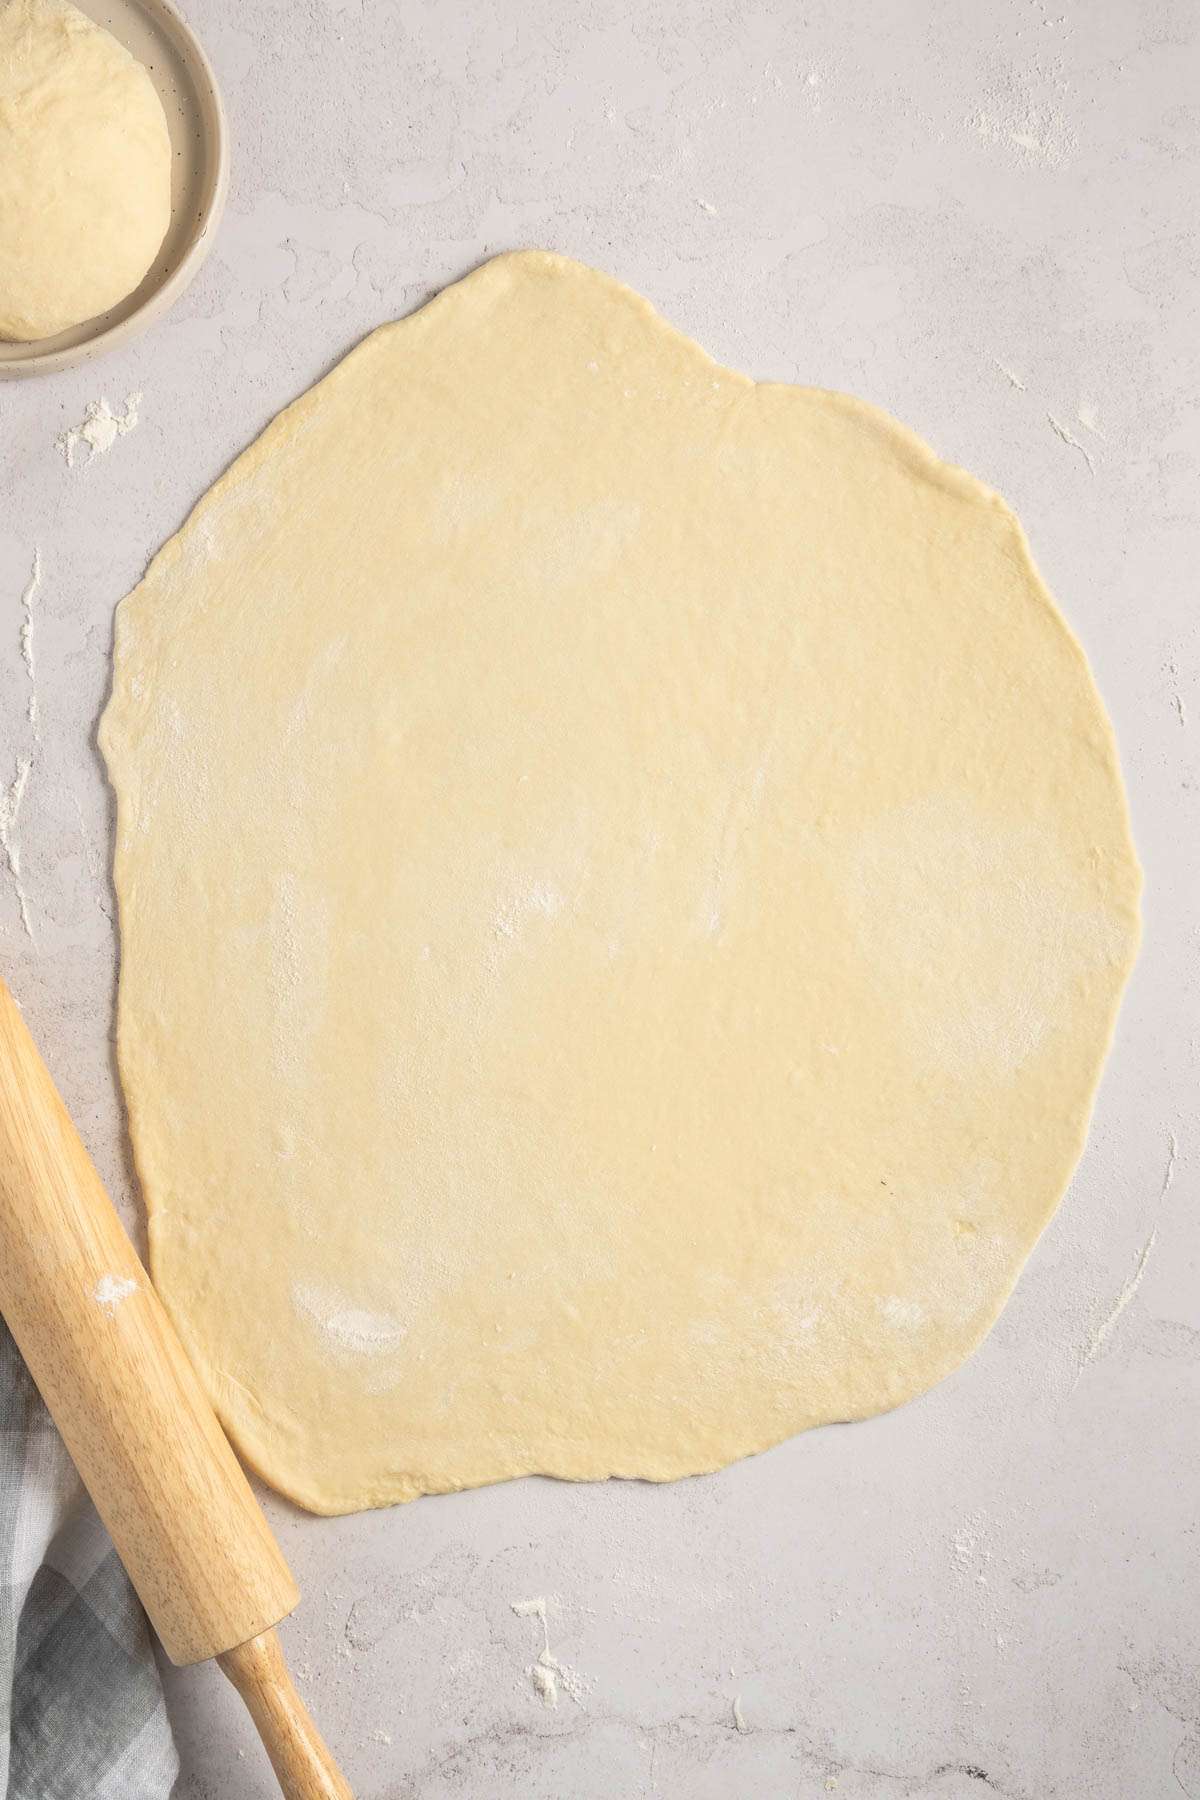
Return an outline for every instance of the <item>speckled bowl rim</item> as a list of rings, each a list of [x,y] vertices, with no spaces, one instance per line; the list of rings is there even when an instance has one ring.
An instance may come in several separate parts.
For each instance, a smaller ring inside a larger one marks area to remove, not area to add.
[[[147,329],[177,300],[195,277],[211,249],[224,208],[229,180],[228,126],[215,74],[196,36],[168,0],[76,0],[80,7],[124,42],[118,19],[143,20],[164,38],[173,50],[177,68],[188,84],[197,130],[183,147],[183,155],[190,155],[200,191],[195,224],[165,272],[150,271],[138,290],[110,312],[51,338],[28,343],[0,342],[0,380],[51,373],[103,355],[122,346]],[[152,66],[149,71],[168,112],[173,152],[179,147],[175,134],[175,118],[165,86],[170,85],[167,71]]]

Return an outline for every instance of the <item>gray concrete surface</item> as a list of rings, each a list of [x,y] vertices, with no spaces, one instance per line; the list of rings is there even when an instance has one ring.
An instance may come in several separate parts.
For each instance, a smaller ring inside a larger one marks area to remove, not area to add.
[[[925,1800],[1200,1800],[1197,1093],[1200,705],[1197,567],[1200,16],[1188,0],[878,0],[875,5],[590,0],[245,0],[190,0],[230,106],[235,156],[230,213],[199,283],[153,334],[103,363],[0,393],[0,794],[31,759],[11,840],[29,915],[0,856],[0,957],[113,1188],[133,1204],[110,1052],[114,968],[109,801],[94,748],[116,602],[212,479],[268,419],[361,336],[499,248],[539,244],[586,258],[636,285],[719,357],[755,374],[850,389],[882,404],[1008,495],[1089,654],[1118,729],[1147,879],[1147,937],[1078,1177],[993,1336],[969,1365],[927,1398],[875,1423],[817,1432],[718,1476],[666,1488],[522,1483],[333,1523],[267,1504],[307,1594],[285,1637],[303,1684],[364,1799]],[[236,1700],[212,1668],[169,1678],[188,1800],[264,1800],[275,1790]],[[69,471],[54,441],[95,399],[141,392],[138,427]],[[583,1684],[548,1708],[530,1683],[542,1627],[511,1603],[545,1597],[551,1649]],[[37,738],[18,633],[35,546],[43,568],[32,619]]]

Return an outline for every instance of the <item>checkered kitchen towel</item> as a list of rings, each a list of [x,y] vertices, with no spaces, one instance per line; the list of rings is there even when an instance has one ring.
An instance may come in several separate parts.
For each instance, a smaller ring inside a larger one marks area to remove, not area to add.
[[[145,1618],[109,1541],[6,1329],[0,1322],[0,1709],[0,1795],[9,1800],[167,1800],[179,1770]]]

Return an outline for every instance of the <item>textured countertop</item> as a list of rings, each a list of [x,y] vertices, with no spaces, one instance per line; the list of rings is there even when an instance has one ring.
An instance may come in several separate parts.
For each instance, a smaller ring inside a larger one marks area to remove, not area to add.
[[[184,300],[151,334],[95,365],[0,391],[0,959],[106,1177],[133,1217],[133,1193],[110,1048],[116,947],[108,872],[113,820],[93,735],[108,682],[113,607],[211,481],[271,417],[361,337],[499,249],[535,244],[568,252],[625,278],[718,357],[755,375],[850,390],[886,407],[1016,505],[1047,579],[1086,647],[1117,729],[1147,881],[1146,936],[1080,1172],[993,1335],[971,1362],[923,1400],[869,1424],[819,1431],[721,1474],[665,1488],[525,1482],[334,1522],[266,1502],[306,1595],[284,1638],[304,1688],[363,1800],[821,1799],[1200,1800],[1200,1634],[1196,1539],[1200,1358],[1197,1069],[1200,776],[1198,392],[1200,17],[1188,0],[880,0],[879,5],[501,0],[473,8],[438,0],[193,0],[188,10],[221,80],[235,139],[230,207],[212,257]],[[237,1698],[212,1666],[168,1677],[184,1762],[180,1800],[266,1800],[275,1790]],[[131,428],[69,466],[55,440],[103,397]],[[530,1678],[544,1635],[550,1648],[576,1676],[549,1707]]]

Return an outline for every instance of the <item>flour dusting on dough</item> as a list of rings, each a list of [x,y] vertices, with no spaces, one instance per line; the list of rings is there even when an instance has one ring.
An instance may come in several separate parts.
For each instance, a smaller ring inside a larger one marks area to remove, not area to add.
[[[267,928],[269,951],[267,978],[271,999],[271,1044],[275,1066],[286,1096],[298,1090],[304,1074],[313,1036],[323,1005],[328,983],[329,941],[328,904],[294,870],[286,869],[274,879]]]
[[[113,694],[100,737],[118,795],[122,1065],[153,1222],[156,1280],[187,1327],[240,1448],[300,1503],[333,1513],[530,1474],[669,1478],[715,1468],[825,1420],[866,1417],[922,1392],[969,1354],[993,1321],[1073,1167],[1137,929],[1138,879],[1110,731],[1086,668],[1001,501],[873,407],[724,370],[609,279],[550,255],[498,258],[414,319],[379,331],[255,441],[121,607]],[[571,1696],[550,1633],[513,1619],[513,1673],[535,1711]]]
[[[505,899],[497,908],[493,921],[493,931],[499,938],[516,939],[526,921],[539,917],[549,920],[557,916],[565,904],[565,897],[558,889],[547,883],[534,883],[529,889],[519,895]]]
[[[927,1315],[925,1307],[915,1301],[892,1294],[881,1296],[878,1303],[880,1311],[888,1323],[902,1329],[916,1329],[924,1323]]]
[[[358,1307],[330,1288],[320,1283],[295,1281],[291,1289],[293,1303],[299,1311],[315,1321],[337,1346],[363,1356],[378,1356],[394,1349],[406,1335],[405,1330],[393,1317]]]
[[[879,986],[881,1002],[907,1036],[909,1050],[954,1073],[981,1070],[1014,1073],[1036,1051],[1060,1010],[1064,992],[1110,960],[1120,927],[1096,908],[1083,880],[1064,861],[1050,833],[998,823],[960,794],[931,794],[879,819],[862,834],[851,864],[848,916],[860,934],[860,949]],[[879,894],[892,897],[885,915],[878,911]],[[915,1009],[903,996],[921,994],[924,1004]]]

